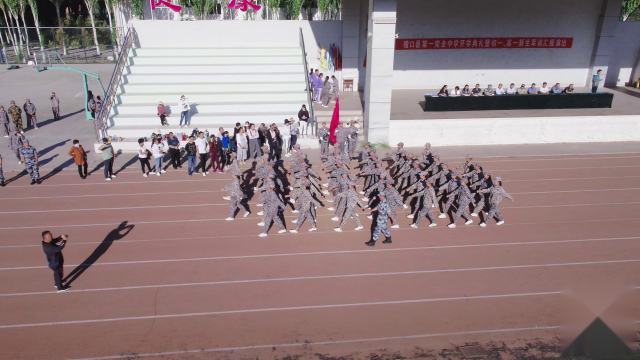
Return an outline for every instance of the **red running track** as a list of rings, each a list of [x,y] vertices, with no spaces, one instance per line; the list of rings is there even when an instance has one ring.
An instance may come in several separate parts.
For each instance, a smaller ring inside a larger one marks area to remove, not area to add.
[[[135,355],[144,358],[275,358],[290,355],[309,357],[316,353],[337,355],[358,354],[384,349],[404,354],[417,347],[436,350],[454,344],[494,341],[512,342],[531,339],[569,343],[596,317],[600,317],[622,338],[632,345],[640,313],[640,153],[477,158],[481,165],[503,178],[506,188],[517,201],[504,203],[505,225],[481,228],[475,224],[447,230],[447,221],[440,219],[436,228],[410,229],[405,210],[401,214],[401,228],[393,231],[394,244],[367,248],[368,232],[355,232],[349,223],[341,234],[334,233],[329,211],[319,209],[319,232],[277,235],[274,231],[265,239],[258,238],[257,215],[226,223],[227,206],[220,191],[229,175],[187,178],[183,172],[170,171],[162,177],[142,178],[136,170],[125,170],[111,183],[104,183],[99,171],[82,182],[72,171],[64,171],[38,186],[30,186],[24,177],[0,190],[0,359],[118,359]],[[97,250],[104,253],[73,282],[70,293],[56,294],[39,243],[39,233],[46,228],[71,235],[65,254],[67,274]],[[130,234],[109,244],[100,243],[123,221],[134,226]],[[294,216],[287,211],[287,226]]]

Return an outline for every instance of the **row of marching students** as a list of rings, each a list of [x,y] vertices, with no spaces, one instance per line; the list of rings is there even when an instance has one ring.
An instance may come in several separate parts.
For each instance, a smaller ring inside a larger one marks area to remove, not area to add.
[[[385,192],[390,204],[390,220],[395,224],[391,227],[398,225],[396,211],[400,206],[412,209],[407,218],[413,219],[412,228],[417,228],[423,218],[430,220],[429,227],[436,227],[435,210],[439,211],[438,219],[450,217],[451,221],[448,227],[453,229],[461,218],[465,220],[464,224],[469,225],[473,223],[472,217],[480,217],[480,226],[485,228],[487,219],[493,218],[498,226],[505,223],[500,210],[500,204],[504,198],[513,199],[503,188],[501,178],[492,176],[469,156],[458,170],[453,170],[431,151],[431,146],[428,142],[419,156],[410,153],[405,150],[403,144],[399,143],[396,151],[382,159],[366,144],[361,152],[360,175],[365,178],[365,185],[362,194],[368,196],[362,199],[367,200],[378,193]],[[385,166],[385,161],[391,165]]]
[[[263,219],[258,225],[263,228],[260,237],[266,237],[273,223],[279,233],[287,232],[284,222],[284,212],[289,206],[298,217],[291,222],[296,226],[288,232],[297,233],[305,222],[310,222],[309,232],[317,231],[317,209],[324,206],[323,201],[328,203],[327,210],[334,213],[332,220],[338,223],[333,231],[340,232],[347,221],[354,221],[356,232],[364,229],[357,210],[372,210],[368,218],[375,221],[372,238],[366,245],[374,245],[381,233],[386,236],[386,243],[392,242],[386,219],[392,222],[391,230],[399,227],[397,209],[410,209],[409,218],[413,219],[412,228],[417,228],[423,218],[430,220],[429,228],[436,226],[435,209],[440,211],[439,219],[451,216],[450,228],[456,227],[456,223],[462,217],[467,225],[473,223],[472,217],[481,216],[480,226],[485,227],[487,218],[494,218],[498,226],[504,223],[500,210],[500,203],[505,198],[513,199],[502,187],[501,179],[484,172],[481,166],[468,157],[459,171],[453,171],[432,152],[429,144],[425,145],[421,157],[408,153],[401,142],[396,151],[381,158],[371,146],[366,143],[359,153],[358,172],[354,178],[350,167],[352,159],[349,155],[337,151],[322,158],[322,169],[326,175],[327,183],[321,183],[322,179],[299,147],[294,147],[290,169],[285,169],[282,162],[271,159],[266,155],[260,158],[253,171],[255,175],[251,178],[245,178],[243,173],[235,170],[233,182],[227,186],[228,196],[223,198],[230,201],[229,214],[226,220],[231,221],[240,207],[245,209],[244,218],[250,214],[248,199],[253,194],[257,195],[257,206],[263,208],[258,213]],[[357,191],[357,178],[363,178],[364,184],[361,191]]]

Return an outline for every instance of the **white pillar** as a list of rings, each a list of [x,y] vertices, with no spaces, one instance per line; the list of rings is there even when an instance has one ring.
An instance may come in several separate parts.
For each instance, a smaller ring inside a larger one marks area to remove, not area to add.
[[[587,79],[587,88],[591,88],[591,79],[598,69],[603,69],[602,79],[606,80],[599,85],[602,86],[606,83],[608,85],[616,85],[618,74],[611,74],[607,76],[609,62],[611,57],[614,56],[613,51],[613,47],[620,19],[621,11],[621,4],[622,0],[605,0],[602,6],[602,10],[598,25],[591,69]]]
[[[397,0],[369,0],[369,17],[367,39],[367,54],[365,95],[365,134],[367,141],[374,143],[389,143],[389,130],[392,82],[394,62],[396,13]]]
[[[360,4],[362,0],[342,1],[342,46],[341,50],[342,54],[342,80],[348,79],[353,80],[353,87],[354,91],[358,91],[359,77],[359,56],[360,20]]]

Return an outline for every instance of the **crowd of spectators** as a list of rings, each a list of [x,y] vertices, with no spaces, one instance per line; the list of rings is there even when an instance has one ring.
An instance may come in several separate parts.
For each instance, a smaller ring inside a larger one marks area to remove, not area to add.
[[[566,94],[574,93],[575,89],[573,84],[563,87],[558,83],[551,87],[549,87],[547,82],[543,82],[542,86],[538,87],[534,82],[528,88],[525,84],[521,84],[518,88],[513,82],[506,89],[501,82],[494,88],[492,84],[488,84],[486,88],[481,88],[480,84],[477,84],[472,88],[466,83],[462,89],[457,85],[453,90],[449,90],[447,85],[445,85],[435,94],[440,97],[469,96],[490,96],[513,95],[533,95]]]

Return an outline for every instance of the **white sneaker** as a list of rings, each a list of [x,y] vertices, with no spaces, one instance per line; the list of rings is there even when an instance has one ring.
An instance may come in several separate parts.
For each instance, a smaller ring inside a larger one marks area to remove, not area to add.
[[[105,178],[105,181],[112,181],[112,179],[110,178]]]
[[[257,205],[256,203],[256,206],[261,207],[263,207],[263,204],[262,203],[258,203]]]
[[[111,176],[112,178],[116,178],[117,176],[112,174]]]
[[[486,223],[485,222],[481,222],[479,225],[479,226],[484,228],[485,226],[486,228]]]
[[[334,200],[333,199],[332,199],[325,200],[329,203],[334,203]]]
[[[293,199],[289,199],[289,201],[291,204],[295,204],[295,200]]]
[[[321,192],[325,195],[329,195],[329,192],[325,190]]]
[[[230,200],[230,196],[223,196],[223,198],[222,196],[223,200],[225,200],[229,201]]]
[[[259,216],[263,216],[264,214],[264,212],[262,211],[260,211],[256,214]]]
[[[339,219],[337,216],[336,217],[332,217],[331,220],[334,221],[338,221]]]
[[[256,225],[259,226],[263,226],[266,224],[264,222],[260,222]]]
[[[411,224],[410,227],[414,229],[417,229],[419,227],[415,224]]]
[[[205,172],[202,174],[205,178],[207,175],[207,173]]]
[[[359,231],[363,229],[365,227],[361,226],[359,226],[354,229],[355,231]]]
[[[496,225],[500,226],[501,225],[505,223],[505,221],[503,220],[501,220],[497,222]]]
[[[149,172],[150,175],[156,175],[156,172]]]
[[[244,213],[243,218],[245,218],[249,216],[250,214],[250,212],[245,212],[245,215]]]
[[[400,227],[399,224],[395,224],[391,226],[392,229],[396,229]]]
[[[293,210],[292,213],[299,213],[299,210]]]
[[[479,215],[476,213],[471,213],[472,218],[473,217],[477,217]]]
[[[267,237],[267,233],[261,233],[257,236],[262,237]]]
[[[409,214],[408,213],[407,218],[412,219],[414,218],[414,214]]]
[[[404,204],[403,203],[403,208],[406,209],[408,208],[408,205]]]
[[[363,195],[366,193],[363,191],[359,191],[359,194]]]
[[[161,170],[161,173],[164,173],[162,174],[166,173],[166,170]]]
[[[232,217],[228,217],[224,220],[228,221],[232,221],[235,219]]]
[[[289,190],[293,190],[295,189],[291,186],[289,186]]]
[[[328,187],[328,183],[325,183],[321,185],[324,187]]]
[[[294,229],[293,230],[289,230],[290,233],[298,233],[298,230]]]
[[[278,231],[278,234],[286,233],[288,231],[286,229],[282,229]]]
[[[373,219],[372,215],[368,215],[367,217],[370,221],[371,220]]]
[[[145,173],[144,172],[143,177],[147,178],[145,177],[147,177],[149,176]]]
[[[333,207],[328,207],[327,210],[330,211],[330,212],[335,210],[335,208]]]
[[[466,221],[465,224],[465,225],[469,225],[473,223],[473,220],[470,219]]]
[[[159,172],[156,173],[157,176],[161,176],[161,173]]]
[[[436,227],[437,225],[437,223],[432,223],[428,226],[431,227]]]
[[[363,201],[367,201],[370,199],[366,197],[364,197],[360,199]]]
[[[456,224],[452,223],[448,225],[448,228],[456,228]]]
[[[297,224],[297,219],[295,219],[291,221],[292,223],[293,224]]]
[[[438,217],[438,218],[443,219],[447,217],[447,215],[445,214],[440,214]]]
[[[312,232],[317,231],[317,228],[313,227],[309,229],[308,228],[308,232]]]
[[[339,228],[334,228],[334,231],[337,232],[342,232],[342,229],[338,227]]]

